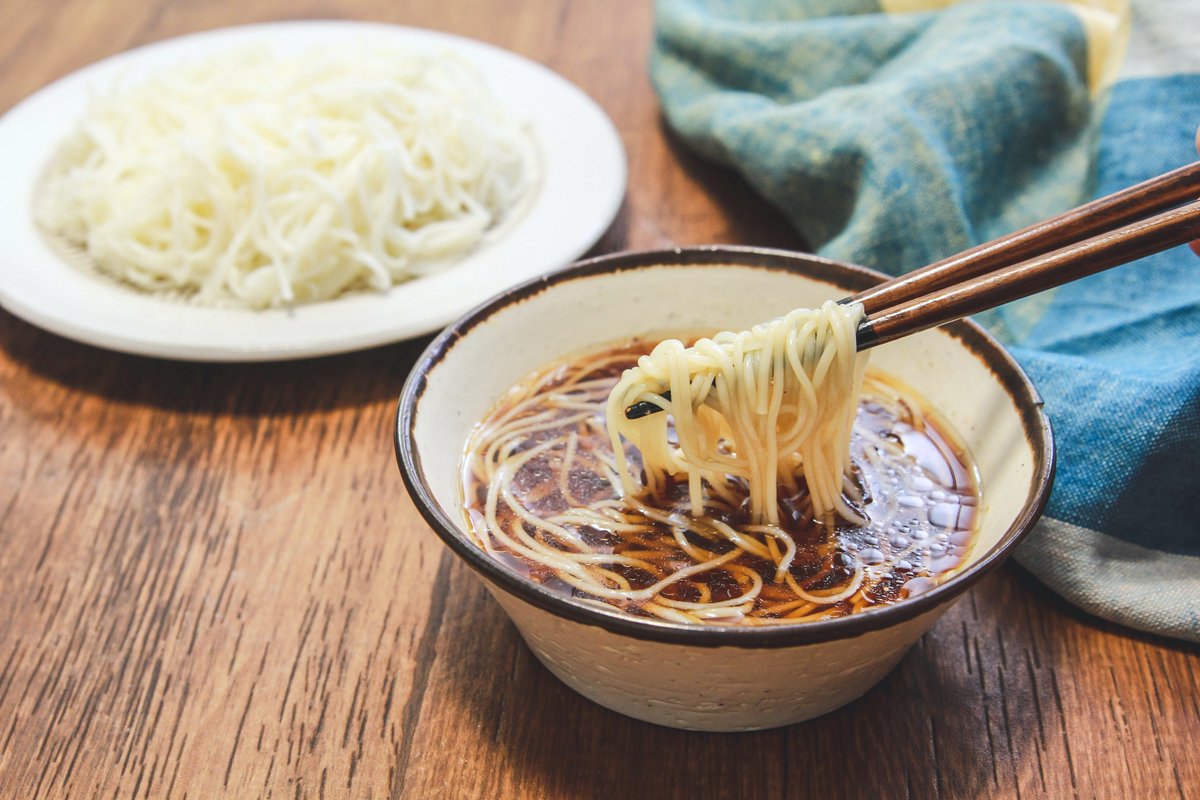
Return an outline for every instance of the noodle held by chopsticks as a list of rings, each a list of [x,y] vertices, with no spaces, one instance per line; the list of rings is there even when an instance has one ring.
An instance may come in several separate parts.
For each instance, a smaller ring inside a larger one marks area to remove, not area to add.
[[[778,486],[795,490],[801,477],[807,484],[815,517],[835,512],[842,518],[861,523],[863,518],[843,498],[843,484],[849,468],[849,440],[868,356],[856,352],[855,338],[863,307],[826,302],[820,309],[798,309],[781,318],[738,333],[725,331],[688,347],[676,339],[665,340],[623,376],[608,399],[607,422],[626,495],[637,495],[641,490],[625,462],[622,436],[640,450],[648,488],[653,495],[664,476],[687,476],[693,515],[703,515],[706,502],[701,486],[719,493],[730,475],[748,481],[754,519],[778,525]],[[668,412],[628,420],[624,409],[648,400]]]

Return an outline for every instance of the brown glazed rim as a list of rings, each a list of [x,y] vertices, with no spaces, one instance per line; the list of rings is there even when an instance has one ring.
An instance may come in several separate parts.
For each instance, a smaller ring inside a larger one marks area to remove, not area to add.
[[[843,639],[902,623],[953,600],[1005,560],[1033,526],[1045,506],[1053,479],[1055,459],[1052,431],[1036,389],[1015,360],[981,327],[970,321],[957,321],[942,328],[986,363],[1015,402],[1028,443],[1035,455],[1035,479],[1021,513],[993,548],[967,568],[922,595],[874,610],[839,618],[777,626],[697,626],[642,619],[577,604],[507,570],[461,532],[459,524],[439,506],[425,480],[413,436],[416,413],[427,384],[427,377],[463,336],[501,310],[534,297],[552,286],[597,275],[655,267],[686,267],[730,265],[796,273],[857,291],[887,279],[882,273],[805,254],[762,248],[727,246],[701,246],[658,251],[638,251],[595,257],[513,287],[474,309],[446,329],[427,347],[410,373],[399,399],[394,445],[402,477],[420,513],[448,547],[498,588],[559,617],[638,639],[701,647],[784,647]]]

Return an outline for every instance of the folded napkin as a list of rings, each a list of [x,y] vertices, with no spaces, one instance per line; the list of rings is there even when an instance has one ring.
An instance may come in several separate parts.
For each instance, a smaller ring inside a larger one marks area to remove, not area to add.
[[[898,274],[1196,159],[1194,134],[1200,121],[1200,4],[1192,0],[1088,0],[1056,2],[957,2],[939,0],[659,0],[651,73],[669,124],[692,148],[734,169],[784,213],[818,254]],[[1181,247],[979,316],[1023,363],[1044,397],[1060,451],[1057,479],[1045,517],[1016,555],[1019,561],[1055,591],[1097,616],[1159,634],[1200,642],[1200,514],[1192,503],[1200,494],[1200,258]]]

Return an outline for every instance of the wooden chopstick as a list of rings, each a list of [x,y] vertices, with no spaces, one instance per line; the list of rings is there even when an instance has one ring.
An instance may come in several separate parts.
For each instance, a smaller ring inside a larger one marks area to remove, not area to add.
[[[931,291],[924,295],[868,315],[858,328],[857,347],[862,350],[970,315],[1104,270],[1200,238],[1200,199],[1184,205],[1031,258]]]
[[[991,271],[1002,266],[1022,261],[1066,246],[1200,197],[1200,160],[1076,208],[867,289],[843,302],[861,302],[868,315],[897,306],[936,290]]]
[[[1200,162],[1193,163],[878,285],[840,301],[863,304],[867,314],[858,328],[856,345],[860,351],[997,306],[1196,239],[1200,238]],[[658,405],[641,401],[626,408],[626,416],[633,420],[662,410]]]

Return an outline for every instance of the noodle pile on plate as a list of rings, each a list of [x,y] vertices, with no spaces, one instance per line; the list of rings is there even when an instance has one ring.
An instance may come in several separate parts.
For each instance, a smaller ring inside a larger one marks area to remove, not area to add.
[[[484,79],[470,64],[449,54],[427,55],[391,48],[325,46],[286,56],[246,48],[164,71],[144,81],[99,94],[49,165],[35,202],[35,219],[51,237],[81,250],[98,271],[143,289],[184,294],[204,304],[230,304],[261,308],[324,300],[354,289],[379,289],[451,265],[518,212],[536,184],[535,148],[527,132],[494,99]]]

